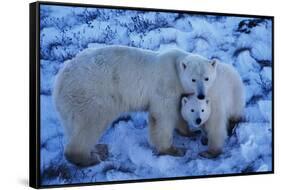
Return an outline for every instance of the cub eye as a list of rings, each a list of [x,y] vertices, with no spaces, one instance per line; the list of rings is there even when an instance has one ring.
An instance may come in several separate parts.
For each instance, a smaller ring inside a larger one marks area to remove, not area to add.
[[[208,81],[209,80],[208,76],[206,79],[205,77],[205,81]]]
[[[194,79],[192,79],[192,82],[196,82],[196,80]]]
[[[191,109],[191,112],[194,112],[194,109]]]
[[[204,109],[200,110],[203,112],[204,112]]]

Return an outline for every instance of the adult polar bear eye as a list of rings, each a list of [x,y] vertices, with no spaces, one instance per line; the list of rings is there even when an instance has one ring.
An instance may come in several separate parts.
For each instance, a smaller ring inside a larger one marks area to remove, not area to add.
[[[194,109],[191,109],[191,112],[194,112]]]
[[[205,81],[208,81],[210,79],[207,77],[206,76]]]
[[[196,80],[194,79],[192,79],[192,82],[196,82]]]
[[[204,109],[200,110],[203,112],[204,112]]]

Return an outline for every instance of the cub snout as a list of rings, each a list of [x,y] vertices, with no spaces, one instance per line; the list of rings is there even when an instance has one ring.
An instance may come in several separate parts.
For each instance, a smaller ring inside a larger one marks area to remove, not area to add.
[[[201,122],[202,121],[201,118],[197,118],[196,120],[196,124],[199,125]]]

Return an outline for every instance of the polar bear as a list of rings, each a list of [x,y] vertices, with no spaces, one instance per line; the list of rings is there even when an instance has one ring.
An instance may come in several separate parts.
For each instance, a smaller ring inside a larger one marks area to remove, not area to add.
[[[180,64],[181,69],[180,72],[180,76],[185,92],[195,95],[199,102],[207,97],[211,103],[211,106],[209,118],[205,123],[204,128],[207,134],[208,140],[208,150],[201,153],[202,156],[210,158],[218,156],[222,151],[225,140],[227,136],[227,127],[230,122],[238,122],[242,117],[245,104],[245,93],[243,83],[239,74],[231,65],[222,63],[215,60],[209,60],[197,55],[189,55]],[[192,114],[187,114],[187,110],[192,110],[187,103],[186,112],[182,112],[184,117],[189,120],[192,120]],[[199,105],[195,103],[195,105]],[[193,102],[194,104],[194,97]]]
[[[191,126],[197,128],[199,127],[202,134],[201,142],[203,145],[207,145],[208,141],[207,137],[206,132],[204,129],[205,127],[205,123],[209,118],[211,110],[211,104],[209,99],[207,98],[202,100],[198,99],[195,95],[191,94],[187,95],[183,95],[181,99],[181,104],[180,106],[181,114],[183,118],[188,124],[188,126]]]
[[[203,125],[209,118],[211,110],[211,107],[209,99],[206,99],[208,98],[202,100],[198,99],[195,95],[183,95],[181,99],[181,114],[183,118],[189,125],[190,126],[199,127]]]
[[[107,155],[107,146],[103,144],[98,144],[98,140],[113,120],[117,118],[122,113],[132,111],[139,111],[144,110],[149,112],[149,141],[152,146],[155,147],[159,154],[167,154],[178,156],[183,154],[181,150],[172,145],[173,130],[176,128],[182,135],[191,136],[195,134],[187,128],[185,123],[181,116],[178,105],[181,96],[184,92],[179,73],[184,72],[179,64],[191,54],[177,49],[161,52],[155,52],[136,48],[121,46],[109,46],[104,48],[94,49],[93,48],[84,50],[71,60],[65,62],[64,66],[57,75],[55,83],[53,96],[56,109],[58,113],[68,139],[64,152],[66,159],[73,163],[83,166],[94,165],[105,159]]]

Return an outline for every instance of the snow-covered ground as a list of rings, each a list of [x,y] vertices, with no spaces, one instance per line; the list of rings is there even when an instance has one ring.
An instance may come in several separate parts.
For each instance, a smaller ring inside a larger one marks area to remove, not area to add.
[[[41,16],[40,34],[41,78],[41,181],[42,185],[128,180],[135,179],[160,178],[183,176],[192,176],[270,171],[272,170],[272,107],[272,43],[271,39],[272,31],[272,25],[271,20],[253,18],[212,16],[189,14],[180,14],[134,11],[54,6],[43,5],[40,10]],[[88,47],[100,47],[111,44],[118,44],[159,51],[173,47],[177,47],[187,51],[200,54],[209,58],[216,58],[228,64],[234,65],[241,75],[246,89],[247,105],[245,109],[245,116],[246,120],[238,125],[233,135],[227,140],[224,153],[217,158],[209,160],[198,156],[198,152],[208,148],[200,143],[200,139],[193,140],[174,134],[174,144],[187,150],[185,156],[181,157],[163,156],[156,156],[148,143],[147,136],[147,120],[148,114],[144,112],[131,113],[131,119],[119,122],[107,130],[100,141],[109,145],[110,154],[107,160],[95,166],[84,168],[79,168],[67,162],[62,154],[65,141],[62,127],[59,121],[52,102],[52,95],[54,78],[64,61],[72,58],[79,52]]]

